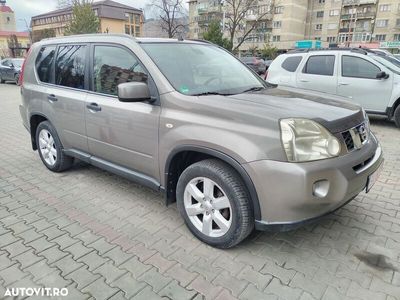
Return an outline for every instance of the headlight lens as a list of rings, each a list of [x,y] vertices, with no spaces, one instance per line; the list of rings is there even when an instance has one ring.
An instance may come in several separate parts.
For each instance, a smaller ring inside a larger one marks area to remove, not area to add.
[[[337,138],[335,137],[321,125],[311,120],[305,119],[294,119],[284,119],[280,121],[282,142],[289,162],[301,162],[325,159],[338,156],[341,151],[341,145]]]

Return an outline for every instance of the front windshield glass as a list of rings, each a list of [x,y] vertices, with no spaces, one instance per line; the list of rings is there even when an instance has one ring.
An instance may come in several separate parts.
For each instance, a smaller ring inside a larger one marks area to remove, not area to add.
[[[18,68],[22,67],[22,65],[24,61],[23,59],[13,59],[12,62],[15,67],[20,67]]]
[[[400,61],[394,58],[389,56],[373,55],[372,58],[378,62],[382,64],[386,67],[393,72],[397,73],[395,74],[400,74]]]
[[[236,94],[251,90],[261,89],[266,86],[261,79],[252,72],[233,56],[221,49],[215,46],[206,44],[182,43],[144,43],[140,44],[143,48],[156,64],[164,75],[175,89],[181,93],[188,95],[221,94]]]

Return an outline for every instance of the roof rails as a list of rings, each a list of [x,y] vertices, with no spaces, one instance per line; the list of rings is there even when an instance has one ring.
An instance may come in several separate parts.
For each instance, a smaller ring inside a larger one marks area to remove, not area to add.
[[[321,48],[317,49],[311,48],[301,49],[297,49],[291,50],[286,53],[290,54],[299,53],[304,53],[322,51],[349,51],[366,55],[369,53],[375,53],[374,51],[369,49],[363,48],[340,48],[337,47],[333,48]]]

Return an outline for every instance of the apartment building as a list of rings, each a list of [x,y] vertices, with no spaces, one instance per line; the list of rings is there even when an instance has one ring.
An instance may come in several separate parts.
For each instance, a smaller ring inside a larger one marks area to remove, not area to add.
[[[93,10],[99,18],[100,22],[100,32],[107,33],[125,33],[134,36],[142,36],[143,16],[142,10],[113,1],[109,0],[104,0],[102,1],[94,2],[92,6]],[[31,23],[33,35],[41,31],[49,29],[54,30],[55,36],[60,36],[64,35],[65,29],[71,20],[72,18],[72,7],[67,7],[65,8],[53,11],[32,17]]]
[[[246,18],[241,26],[245,29],[253,20],[258,20],[259,26],[246,39],[240,48],[241,52],[255,47],[262,48],[265,42],[280,49],[289,49],[295,46],[296,41],[303,40],[320,40],[323,46],[361,46],[374,48],[379,47],[385,47],[385,42],[400,42],[400,0],[264,0],[259,0],[256,5],[248,10]],[[218,1],[210,0],[189,0],[190,36],[194,38],[201,38],[211,20],[220,20],[223,27],[228,21],[224,16],[229,13],[229,9]],[[272,7],[271,14],[264,16],[265,20],[259,19],[266,4]],[[239,30],[235,38],[236,43],[241,40],[244,30]],[[397,44],[389,43],[396,46]]]

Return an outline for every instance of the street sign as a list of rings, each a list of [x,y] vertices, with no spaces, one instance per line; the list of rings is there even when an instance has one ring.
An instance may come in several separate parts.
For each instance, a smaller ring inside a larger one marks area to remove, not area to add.
[[[384,42],[381,42],[380,44],[380,48],[400,48],[400,41],[388,41]]]
[[[295,48],[302,49],[316,48],[317,49],[321,48],[321,41],[319,40],[303,40],[295,42]]]

